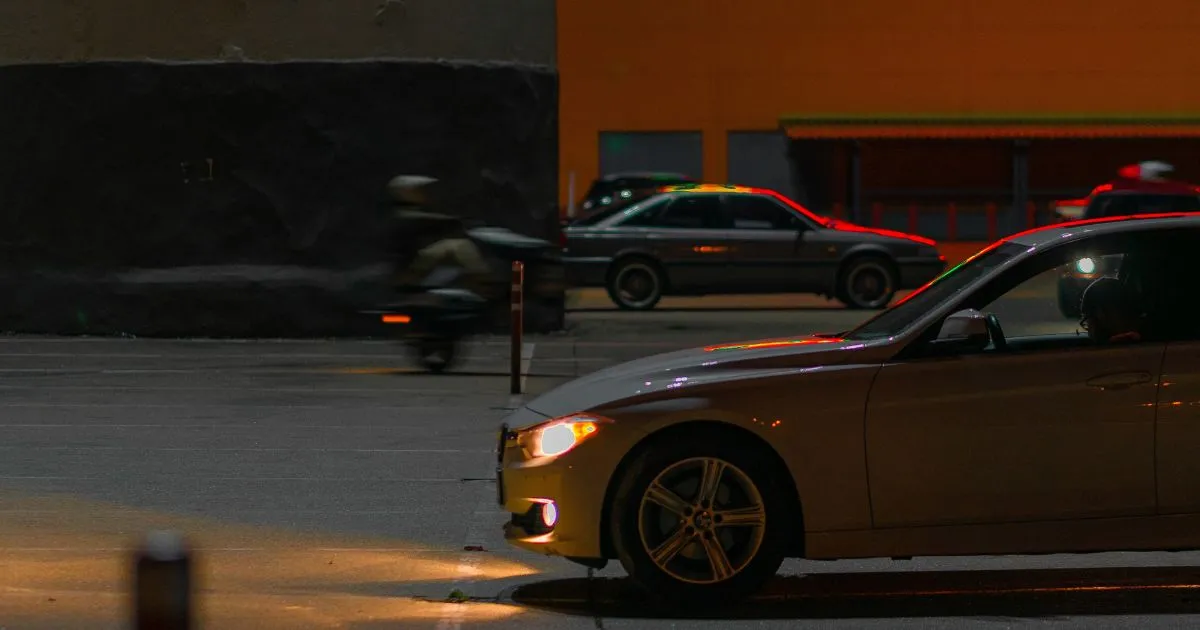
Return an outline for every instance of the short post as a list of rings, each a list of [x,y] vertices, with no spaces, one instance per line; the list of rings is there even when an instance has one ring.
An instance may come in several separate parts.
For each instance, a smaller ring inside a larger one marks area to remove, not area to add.
[[[522,363],[523,331],[523,302],[524,262],[515,260],[512,264],[511,299],[510,366],[510,393],[514,395],[521,394]]]
[[[134,560],[133,609],[133,629],[138,630],[189,630],[192,626],[192,560],[190,552],[181,536],[172,532],[151,532],[137,551]]]
[[[911,234],[917,234],[919,225],[919,210],[916,203],[911,203],[908,208],[908,232]]]
[[[1037,207],[1035,202],[1031,201],[1026,203],[1026,225],[1027,229],[1032,229],[1037,227]]]
[[[871,227],[881,227],[883,220],[883,215],[884,207],[881,202],[876,202],[872,204],[872,223]]]

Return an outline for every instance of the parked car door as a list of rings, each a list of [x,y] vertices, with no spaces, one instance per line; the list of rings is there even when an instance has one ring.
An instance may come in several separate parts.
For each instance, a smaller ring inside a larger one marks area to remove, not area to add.
[[[730,218],[729,245],[730,276],[744,292],[778,292],[804,290],[818,283],[819,252],[813,251],[812,240],[805,238],[814,228],[809,222],[768,196],[749,194],[729,194],[724,197],[724,208]]]
[[[1075,333],[1076,323],[1059,318],[1053,307],[1054,289],[1043,279],[1089,246],[1086,241],[1073,247],[1060,246],[1011,269],[963,299],[962,304],[987,300],[972,309],[1008,313],[1008,348],[952,356],[924,353],[922,344],[882,367],[870,393],[865,422],[871,502],[875,527],[997,523],[1147,515],[1156,513],[1155,420],[1165,342],[1101,343]],[[998,297],[983,292],[998,288],[1011,287]],[[1026,302],[999,307],[1000,301]]]
[[[643,248],[649,251],[665,266],[672,288],[677,291],[721,291],[731,286],[727,275],[728,245],[728,224],[722,212],[720,195],[713,193],[690,193],[681,195],[631,217],[620,224],[621,229],[633,227],[639,232]]]

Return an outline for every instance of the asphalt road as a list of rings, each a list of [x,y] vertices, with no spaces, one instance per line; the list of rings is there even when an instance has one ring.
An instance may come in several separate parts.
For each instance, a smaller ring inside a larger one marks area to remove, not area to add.
[[[827,563],[789,562],[767,594],[709,620],[650,619],[613,564],[589,584],[583,567],[510,549],[503,543],[492,475],[495,429],[510,405],[504,340],[482,340],[458,375],[422,375],[390,342],[240,342],[9,338],[0,340],[0,628],[126,628],[130,547],[149,529],[171,529],[187,534],[199,561],[202,619],[208,628],[748,628],[752,627],[911,628],[987,628],[1037,624],[1073,627],[1181,627],[1196,624],[1199,554],[1117,554],[1023,558],[957,558]],[[865,314],[803,305],[750,312],[705,306],[649,313],[573,312],[570,335],[530,338],[525,350],[528,392],[541,391],[577,374],[656,351],[736,339],[845,329]],[[1011,321],[1037,321],[1043,308],[1033,304],[1015,304]],[[457,590],[467,601],[446,601]]]

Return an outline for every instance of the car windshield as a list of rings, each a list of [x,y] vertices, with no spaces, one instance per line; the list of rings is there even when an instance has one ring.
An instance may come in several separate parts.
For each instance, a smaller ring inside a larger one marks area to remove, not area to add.
[[[602,222],[619,213],[632,212],[656,200],[643,198],[629,203],[614,204],[594,211],[570,223],[571,227],[585,227],[594,226]]]
[[[931,282],[883,312],[842,336],[851,340],[867,340],[891,337],[904,331],[920,318],[945,301],[952,298],[983,276],[1025,251],[1028,247],[1007,241],[980,253],[947,271]]]

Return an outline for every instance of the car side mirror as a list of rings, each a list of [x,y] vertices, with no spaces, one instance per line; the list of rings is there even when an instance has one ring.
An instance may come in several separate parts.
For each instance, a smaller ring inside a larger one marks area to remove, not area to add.
[[[980,351],[986,348],[990,340],[990,336],[985,314],[975,309],[966,309],[954,313],[945,319],[934,343],[939,348],[951,348],[962,351]]]

